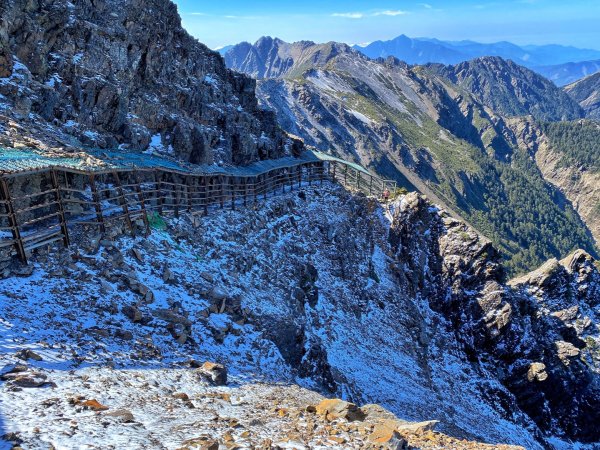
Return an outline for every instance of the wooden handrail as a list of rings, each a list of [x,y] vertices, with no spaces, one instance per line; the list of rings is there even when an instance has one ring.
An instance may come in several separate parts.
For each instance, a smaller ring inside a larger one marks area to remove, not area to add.
[[[170,170],[142,168],[122,169],[102,172],[51,168],[35,172],[49,175],[53,188],[16,197],[11,195],[7,180],[17,175],[11,174],[7,177],[0,175],[0,206],[4,205],[5,212],[0,214],[0,226],[2,220],[8,220],[12,234],[12,240],[0,238],[0,248],[9,245],[14,245],[18,256],[27,263],[26,252],[31,250],[31,246],[25,246],[21,234],[21,229],[58,217],[58,225],[65,246],[69,245],[69,224],[94,224],[99,226],[102,233],[106,231],[105,219],[113,221],[124,219],[133,233],[133,218],[143,218],[147,234],[150,230],[148,214],[157,210],[159,214],[171,212],[178,216],[181,208],[192,214],[208,214],[211,208],[224,208],[226,202],[234,210],[238,204],[246,206],[249,198],[255,204],[261,195],[265,200],[269,193],[285,193],[287,184],[293,191],[295,183],[312,185],[314,181],[322,182],[326,179],[338,182],[351,190],[355,189],[369,195],[382,195],[385,189],[395,189],[395,182],[383,179],[367,172],[363,169],[357,170],[357,165],[336,159],[316,161],[307,161],[250,175],[215,173],[197,174]],[[13,202],[27,200],[53,193],[53,197],[44,203],[27,206],[19,210],[14,209]],[[28,230],[27,241],[45,242],[46,232]],[[18,224],[18,214],[28,213],[33,218]],[[80,205],[85,212],[77,215],[69,205]],[[75,180],[79,175],[83,177],[80,183],[69,183],[67,173]],[[59,182],[56,170],[64,172],[64,183]],[[45,207],[52,208],[39,215],[35,212]],[[112,176],[113,184],[107,183],[107,178]],[[90,214],[95,215],[97,220],[90,220]],[[114,214],[119,208],[122,214]],[[30,176],[30,171],[21,175]],[[144,183],[139,175],[144,174]],[[344,166],[341,171],[338,165]]]

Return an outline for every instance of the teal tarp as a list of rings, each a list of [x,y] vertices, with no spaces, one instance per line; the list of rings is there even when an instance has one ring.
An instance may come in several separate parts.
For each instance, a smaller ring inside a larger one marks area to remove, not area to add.
[[[138,153],[129,153],[117,151],[88,150],[75,154],[53,154],[31,149],[10,149],[0,148],[0,172],[9,173],[35,171],[53,167],[91,171],[104,171],[116,169],[154,168],[178,171],[193,174],[220,174],[238,176],[254,176],[275,169],[288,167],[309,162],[321,162],[320,154],[308,151],[297,158],[291,157],[260,161],[247,166],[238,166],[224,167],[213,165],[196,165],[161,156]]]

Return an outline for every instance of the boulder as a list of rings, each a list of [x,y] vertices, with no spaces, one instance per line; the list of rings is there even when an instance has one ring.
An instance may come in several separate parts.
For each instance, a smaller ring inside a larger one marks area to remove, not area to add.
[[[106,413],[105,415],[109,417],[115,418],[118,422],[125,423],[130,423],[134,422],[134,418],[133,414],[129,411],[125,409],[117,409],[117,410]]]
[[[181,392],[177,392],[173,394],[173,398],[174,398],[185,401],[189,401],[189,396],[185,393]]]
[[[40,355],[33,351],[29,349],[24,349],[17,352],[16,357],[23,360],[29,360],[42,361],[43,359]]]
[[[220,302],[226,299],[228,295],[226,291],[219,287],[214,286],[208,293],[208,297],[215,302]]]
[[[190,449],[199,450],[219,450],[219,443],[209,436],[204,435],[197,438],[187,439],[189,440],[184,441],[182,445],[178,450],[186,450]]]
[[[556,341],[555,343],[557,354],[558,356],[565,365],[570,365],[570,359],[573,358],[578,357],[580,353],[579,349],[569,342],[563,341]]]
[[[545,381],[548,377],[545,364],[539,362],[535,362],[531,364],[527,373],[527,378],[529,382],[536,381]]]
[[[143,256],[140,250],[136,248],[133,248],[132,251],[132,255],[139,261],[137,262],[143,263],[144,261]]]
[[[105,411],[109,409],[109,407],[102,404],[96,400],[94,399],[90,399],[92,400],[86,400],[80,403],[80,404],[84,409],[88,409],[94,411]]]
[[[205,362],[198,370],[200,378],[205,380],[214,385],[219,386],[227,384],[227,370],[223,365],[215,363],[209,362]]]
[[[13,69],[13,61],[12,56],[7,48],[3,48],[0,52],[0,78],[6,78],[11,76]]]
[[[338,399],[327,399],[315,406],[316,413],[324,417],[329,421],[341,418],[351,421],[362,421],[365,417],[365,415],[355,404]]]
[[[378,424],[374,428],[372,433],[368,436],[367,440],[371,449],[386,450],[404,450],[408,448],[408,442],[401,436],[399,432],[382,424]]]
[[[429,431],[433,431],[439,422],[440,421],[434,420],[429,421],[417,422],[409,422],[397,421],[396,425],[396,430],[400,432],[415,433],[421,434]]]
[[[142,321],[143,316],[140,310],[137,308],[133,306],[130,305],[126,305],[122,307],[121,312],[132,321],[132,322],[137,323]]]
[[[152,313],[155,317],[166,322],[174,324],[180,324],[185,327],[189,327],[193,324],[188,318],[173,311],[169,309],[155,309]]]

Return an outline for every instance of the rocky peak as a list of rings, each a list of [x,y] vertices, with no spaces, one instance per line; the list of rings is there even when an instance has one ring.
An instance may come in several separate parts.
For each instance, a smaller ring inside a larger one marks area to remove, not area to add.
[[[583,117],[583,111],[572,99],[550,81],[532,71],[509,60],[496,56],[486,56],[449,66],[429,65],[430,69],[437,72],[462,88],[473,94],[479,101],[499,114],[507,116],[519,116],[530,115],[539,120],[559,121],[564,120],[571,120]]]
[[[273,78],[292,78],[300,76],[307,70],[324,66],[338,55],[348,53],[358,56],[363,56],[346,44],[335,42],[317,44],[311,41],[300,41],[292,43],[288,43],[277,38],[267,37],[262,37],[253,45],[242,43],[234,46],[225,53],[224,58],[228,67],[240,72],[248,74],[259,80]]]
[[[42,1],[8,0],[2,9],[0,19],[0,36],[2,47],[0,54],[0,95],[2,112],[23,124],[29,135],[48,145],[75,146],[86,145],[134,150],[148,149],[171,154],[196,163],[220,162],[242,164],[283,154],[287,139],[277,126],[274,116],[259,109],[254,92],[255,82],[246,76],[229,71],[220,56],[192,38],[183,28],[175,4],[167,0],[128,0],[124,3],[111,0],[86,1],[46,0]]]

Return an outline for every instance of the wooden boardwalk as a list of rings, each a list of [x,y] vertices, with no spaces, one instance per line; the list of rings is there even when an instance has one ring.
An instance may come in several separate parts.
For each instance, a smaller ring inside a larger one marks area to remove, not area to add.
[[[42,155],[0,150],[0,251],[8,249],[26,263],[31,252],[37,248],[58,242],[68,246],[75,225],[91,225],[103,232],[115,221],[121,221],[134,233],[138,222],[150,233],[149,218],[156,214],[178,216],[182,213],[207,215],[211,210],[228,207],[234,209],[248,206],[273,195],[280,194],[325,180],[336,181],[353,190],[380,197],[385,189],[393,190],[396,186],[395,182],[379,178],[358,165],[316,152],[307,152],[300,157],[258,162],[250,166],[225,168],[184,165],[176,161],[136,154],[128,158],[117,152],[117,159],[109,158],[99,164],[89,164],[82,158],[46,158]]]

